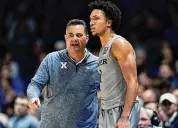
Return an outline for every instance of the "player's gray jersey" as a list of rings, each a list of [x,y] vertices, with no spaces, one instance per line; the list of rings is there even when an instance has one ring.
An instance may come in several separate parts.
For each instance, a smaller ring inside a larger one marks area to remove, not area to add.
[[[99,65],[98,69],[101,74],[101,82],[100,86],[102,94],[101,101],[101,105],[102,109],[110,109],[115,107],[124,105],[127,86],[121,70],[120,65],[119,65],[117,60],[111,56],[110,52],[113,42],[118,38],[124,38],[118,35],[116,35],[100,50],[99,57]]]

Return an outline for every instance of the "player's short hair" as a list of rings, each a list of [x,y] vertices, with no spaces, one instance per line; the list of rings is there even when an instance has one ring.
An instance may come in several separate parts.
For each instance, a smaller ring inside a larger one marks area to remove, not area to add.
[[[90,11],[93,11],[94,9],[98,9],[103,11],[105,16],[110,20],[112,20],[112,24],[111,27],[114,32],[116,32],[118,29],[120,25],[121,21],[121,12],[119,8],[118,8],[116,4],[115,4],[110,1],[95,0],[95,1],[90,3],[89,6]]]
[[[80,19],[73,19],[69,21],[66,26],[66,30],[69,26],[76,25],[83,25],[84,26],[85,34],[88,35],[88,29],[85,21]]]

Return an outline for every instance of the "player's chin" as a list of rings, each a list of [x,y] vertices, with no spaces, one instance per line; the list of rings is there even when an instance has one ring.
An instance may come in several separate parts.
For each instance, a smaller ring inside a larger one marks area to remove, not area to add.
[[[95,32],[90,33],[94,36],[97,36],[97,33]]]

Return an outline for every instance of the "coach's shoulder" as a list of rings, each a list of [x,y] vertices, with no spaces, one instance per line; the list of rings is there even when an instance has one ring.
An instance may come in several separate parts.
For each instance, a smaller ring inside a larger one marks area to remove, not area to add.
[[[51,52],[47,55],[50,57],[54,57],[60,54],[60,52],[58,51],[53,51],[55,52]]]
[[[48,54],[49,57],[55,59],[56,58],[60,58],[60,56],[63,56],[66,52],[65,48],[64,50],[56,51],[52,52]]]
[[[58,58],[59,60],[59,57],[58,52],[50,52],[50,54],[49,52],[43,60],[44,63],[51,63],[57,60]]]
[[[90,52],[89,59],[89,60],[94,61],[98,61],[98,57],[95,55],[91,53]]]

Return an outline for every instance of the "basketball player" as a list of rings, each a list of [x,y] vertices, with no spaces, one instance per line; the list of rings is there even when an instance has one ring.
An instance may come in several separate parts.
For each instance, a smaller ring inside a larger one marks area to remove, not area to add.
[[[99,86],[100,80],[99,74],[97,70],[98,62],[98,58],[90,53],[85,47],[87,43],[88,39],[88,32],[86,24],[83,20],[76,19],[69,21],[66,27],[66,32],[65,36],[66,44],[66,49],[48,54],[46,58],[42,62],[37,72],[31,81],[28,87],[27,93],[29,98],[29,106],[32,108],[37,108],[40,106],[40,102],[39,98],[41,90],[46,86],[46,95],[42,110],[40,128],[96,128],[97,126],[98,103],[97,96],[97,91]]]
[[[119,9],[116,5],[109,1],[99,1],[90,2],[89,7],[91,12],[90,17],[90,25],[91,31],[93,36],[99,36],[102,46],[99,55],[99,70],[101,74],[101,82],[100,86],[101,90],[101,110],[99,120],[99,128],[136,128],[138,123],[139,117],[139,109],[140,109],[138,101],[136,100],[138,87],[137,74],[136,67],[135,54],[133,49],[131,45],[127,40],[120,36],[115,33],[118,29],[120,24],[121,18],[121,13]]]

